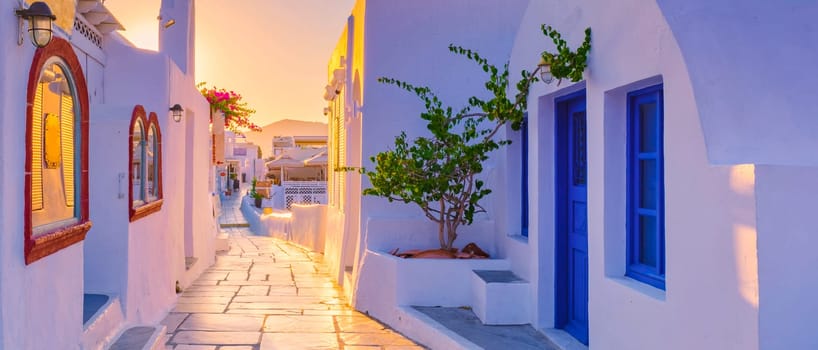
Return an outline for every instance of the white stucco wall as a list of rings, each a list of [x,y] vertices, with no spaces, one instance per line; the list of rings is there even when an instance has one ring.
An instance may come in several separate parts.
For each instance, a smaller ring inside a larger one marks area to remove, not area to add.
[[[818,184],[815,180],[818,173],[817,167],[761,165],[756,168],[756,190],[758,201],[758,247],[760,311],[760,349],[809,349],[818,348],[818,336],[811,327],[818,322],[818,303],[814,292],[818,287],[818,280],[810,269],[818,263],[818,256],[814,252],[818,239],[815,233],[815,209],[818,205]]]
[[[0,262],[0,320],[14,320],[14,322],[1,322],[0,348],[8,349],[47,348],[78,348],[82,329],[82,243],[76,244],[26,266],[24,256],[24,184],[26,109],[26,90],[34,49],[26,37],[22,45],[18,47],[15,39],[3,40],[0,44],[3,53],[0,59],[0,71],[4,75],[0,87],[0,111],[9,118],[2,118],[3,135],[1,143],[3,151],[0,155],[0,191],[4,199],[0,204]],[[0,32],[8,38],[16,38],[17,22],[12,10],[17,4],[12,1],[3,1],[2,7],[6,20],[0,21]],[[75,51],[83,62],[83,53]]]
[[[750,349],[758,347],[758,286],[756,265],[754,176],[752,166],[715,167],[710,164],[691,83],[681,52],[656,3],[648,0],[623,1],[612,7],[591,0],[575,2],[535,1],[531,2],[519,31],[512,57],[512,71],[533,70],[540,51],[553,45],[538,29],[543,22],[556,27],[574,49],[581,42],[584,28],[590,26],[593,30],[592,48],[585,83],[574,85],[564,81],[561,86],[537,84],[532,91],[529,113],[530,127],[529,183],[531,194],[528,254],[520,254],[519,242],[511,241],[504,245],[520,274],[532,281],[535,288],[531,302],[537,309],[536,327],[554,327],[554,243],[553,99],[584,87],[587,91],[588,145],[589,309],[591,346],[602,349],[687,349],[691,348]],[[667,285],[666,292],[623,277],[625,268],[625,96],[628,92],[660,82],[664,84],[666,233]]]
[[[127,287],[128,241],[129,234],[128,225],[129,215],[128,190],[128,142],[130,122],[134,106],[113,107],[96,105],[91,116],[89,148],[94,150],[94,156],[89,159],[89,167],[96,170],[89,173],[89,181],[95,185],[89,188],[90,218],[94,224],[86,239],[84,246],[85,257],[84,264],[85,275],[84,288],[88,292],[103,293],[123,297]],[[121,181],[118,176],[123,173]]]
[[[179,102],[185,109],[184,121],[175,124],[165,106],[164,114],[159,113],[160,124],[164,121],[165,130],[172,130],[168,138],[172,143],[168,144],[165,162],[165,179],[169,180],[165,186],[165,198],[170,200],[171,208],[176,208],[179,217],[185,217],[185,220],[171,220],[181,232],[185,232],[184,242],[192,240],[192,251],[186,251],[181,243],[178,257],[182,265],[176,274],[183,286],[187,286],[203,271],[215,261],[215,236],[217,232],[217,223],[210,199],[209,175],[211,155],[209,124],[209,105],[196,88],[194,77],[184,73],[170,62],[170,93],[167,107]],[[184,256],[191,254],[199,260],[189,272],[184,270]],[[174,215],[172,210],[169,215]]]
[[[706,138],[710,160],[718,164],[750,163],[818,166],[818,153],[810,151],[818,147],[818,119],[810,117],[818,114],[818,101],[814,97],[815,76],[818,76],[818,23],[814,20],[818,14],[818,3],[811,1],[777,1],[751,0],[738,2],[729,0],[656,0],[677,41],[689,71]]]

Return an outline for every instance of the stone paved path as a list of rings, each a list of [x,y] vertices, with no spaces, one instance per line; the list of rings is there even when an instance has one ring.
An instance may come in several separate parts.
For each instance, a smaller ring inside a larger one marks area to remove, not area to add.
[[[222,207],[219,219],[219,223],[222,228],[245,227],[250,227],[240,210],[241,200],[241,193],[245,193],[250,186],[247,184],[243,184],[239,194],[234,193],[230,196],[226,196],[222,197]]]
[[[248,228],[232,227],[226,230],[231,235],[229,251],[217,256],[216,263],[180,295],[177,306],[162,323],[167,326],[168,336],[167,350],[262,350],[285,349],[424,349],[415,343],[365,315],[351,309],[344,300],[342,291],[333,283],[321,261],[321,255],[309,252],[288,242],[268,237],[253,236]]]

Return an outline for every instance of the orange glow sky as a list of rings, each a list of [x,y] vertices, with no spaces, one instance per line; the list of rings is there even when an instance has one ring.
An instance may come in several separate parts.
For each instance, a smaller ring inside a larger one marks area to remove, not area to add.
[[[321,112],[327,103],[322,99],[323,89],[327,82],[327,66],[329,58],[340,36],[355,0],[196,0],[196,80],[241,93],[250,106],[258,111],[251,119],[262,126],[280,119],[294,119],[327,122]],[[155,50],[158,46],[158,26],[156,18],[159,12],[160,0],[106,0],[105,5],[127,29],[122,33],[137,46]]]

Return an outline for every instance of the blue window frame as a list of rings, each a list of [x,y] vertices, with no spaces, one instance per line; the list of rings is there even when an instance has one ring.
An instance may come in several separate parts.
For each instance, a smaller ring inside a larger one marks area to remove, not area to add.
[[[520,194],[521,202],[521,236],[528,237],[529,216],[528,177],[528,115],[525,114],[520,130],[521,136],[520,140],[521,144],[521,190]]]
[[[627,135],[628,151],[627,169],[628,173],[627,204],[627,276],[661,289],[665,290],[665,238],[664,213],[663,105],[663,87],[661,84],[628,93],[628,131]]]

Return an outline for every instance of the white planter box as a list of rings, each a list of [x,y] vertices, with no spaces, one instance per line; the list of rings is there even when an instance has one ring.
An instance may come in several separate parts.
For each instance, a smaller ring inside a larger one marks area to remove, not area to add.
[[[375,317],[390,324],[395,321],[397,306],[439,306],[448,307],[473,306],[473,270],[510,270],[510,262],[504,259],[404,259],[382,252],[367,250],[364,255],[358,278],[355,307],[364,312],[368,312]]]

